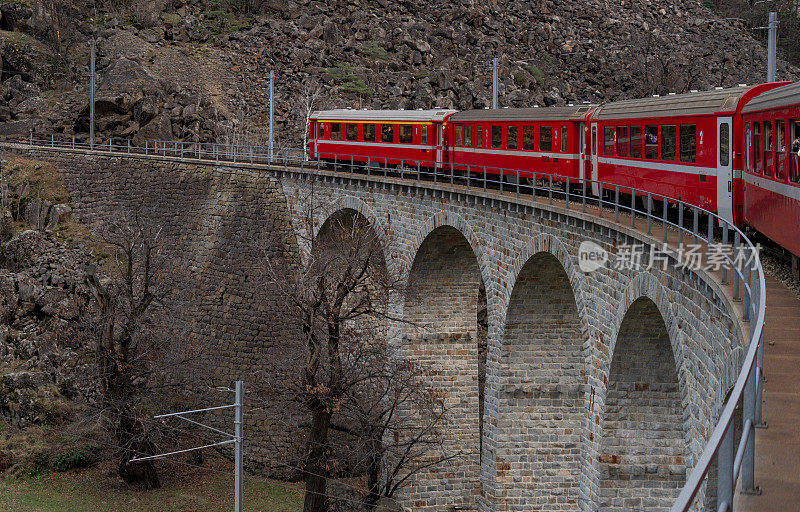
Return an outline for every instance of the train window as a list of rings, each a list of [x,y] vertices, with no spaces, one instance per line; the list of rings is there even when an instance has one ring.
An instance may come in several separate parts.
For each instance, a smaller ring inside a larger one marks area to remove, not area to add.
[[[483,147],[483,130],[481,125],[477,125],[475,137],[476,139],[476,147],[481,148]]]
[[[642,126],[630,126],[630,156],[634,158],[642,158],[642,152],[643,148],[642,143]]]
[[[323,139],[325,136],[325,124],[320,122],[319,125],[319,130],[318,137],[319,139]]]
[[[663,125],[662,127],[661,160],[676,160],[677,144],[677,127],[674,125]]]
[[[765,121],[764,124],[764,176],[773,176],[772,164],[773,166],[773,152],[772,129],[771,121]]]
[[[472,147],[471,129],[471,125],[465,125],[463,131],[464,147]]]
[[[628,157],[628,145],[629,141],[628,136],[628,126],[617,126],[616,129],[616,152],[617,156],[624,157]]]
[[[552,127],[548,126],[542,126],[540,129],[540,151],[552,151]]]
[[[658,159],[659,137],[659,127],[651,125],[649,126],[645,126],[645,159]]]
[[[427,145],[428,143],[428,126],[426,125],[422,125],[421,128],[421,144],[423,145]]]
[[[565,154],[568,150],[568,130],[566,126],[561,127],[561,136],[560,140],[561,152]]]
[[[401,124],[399,127],[399,143],[406,144],[411,144],[413,141],[413,132],[412,125],[405,124]]]
[[[339,123],[331,123],[331,137],[329,137],[333,140],[341,140],[341,124]]]
[[[375,142],[375,124],[363,124],[363,141]]]
[[[614,148],[614,127],[608,127],[608,126],[604,128],[604,155],[609,156],[614,156],[615,153]]]
[[[459,147],[463,145],[463,140],[462,135],[463,127],[460,125],[456,125],[454,128],[454,146]]]
[[[507,126],[507,149],[517,149],[518,127],[516,126]]]
[[[744,142],[745,150],[745,156],[744,167],[747,172],[752,172],[753,169],[752,164],[752,158],[751,160],[752,153],[751,149],[752,145],[752,136],[751,127],[748,122],[746,125],[745,144]]]
[[[786,145],[785,142],[785,124],[783,120],[777,120],[775,124],[776,142],[776,179],[785,180]]]
[[[791,137],[790,156],[790,180],[795,183],[800,183],[800,120],[794,119],[790,121],[790,133]]]
[[[730,163],[730,125],[727,123],[721,123],[719,129],[719,160],[721,166],[728,166]],[[683,125],[681,128],[683,132]]]
[[[687,162],[691,163],[696,162],[696,155],[697,151],[696,142],[697,133],[695,124],[682,124],[680,127],[680,160],[683,162]],[[729,139],[726,135],[726,141]],[[722,165],[728,165],[726,162]]]
[[[753,138],[754,136],[753,144],[755,167],[755,172],[759,174],[763,171],[762,149],[763,150],[761,142],[761,122],[755,122],[753,128]]]
[[[358,128],[357,124],[347,123],[346,126],[346,139],[349,141],[356,141],[358,138]]]
[[[394,125],[388,124],[381,124],[381,142],[390,143],[394,142]]]
[[[535,135],[534,126],[523,126],[523,133],[522,148],[525,150],[535,150]]]
[[[491,130],[492,140],[492,148],[502,148],[502,126],[492,126]]]

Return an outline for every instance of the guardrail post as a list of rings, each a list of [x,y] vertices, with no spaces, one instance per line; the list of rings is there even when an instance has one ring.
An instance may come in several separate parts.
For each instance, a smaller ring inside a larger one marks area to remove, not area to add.
[[[548,200],[550,205],[554,204],[553,203],[553,191],[552,174],[549,174],[548,177],[549,186],[548,189]]]
[[[51,134],[51,147],[54,147],[54,134]]]
[[[582,181],[582,212],[585,213],[586,211],[586,201],[587,195],[586,182],[585,177]]]
[[[485,192],[487,189],[487,177],[488,175],[487,170],[485,165],[483,168],[483,188]]]
[[[733,423],[731,422],[726,429],[717,453],[718,472],[717,489],[718,511],[726,503],[728,512],[733,511],[733,497],[734,485],[733,478],[734,446],[734,432]]]
[[[71,145],[73,151],[75,148],[75,137],[73,133],[72,138],[72,143]]]
[[[713,228],[713,215],[710,213],[707,214],[708,225],[708,229],[707,238],[708,242],[707,251],[707,260],[710,260],[713,251],[713,247],[714,243],[713,238],[714,233]]]
[[[635,221],[636,217],[635,212],[636,212],[635,205],[636,195],[636,191],[633,189],[631,189],[631,206],[630,210],[631,220],[631,228],[635,228]]]
[[[619,185],[615,185],[614,209],[614,222],[618,224],[619,218]]]
[[[765,381],[763,373],[763,357],[764,345],[763,332],[758,341],[759,342],[757,358],[757,369],[755,411],[755,422],[754,426],[757,428],[765,428],[768,426],[763,422],[762,413],[763,381]],[[759,308],[760,306],[760,301],[763,299],[759,299]]]
[[[733,299],[737,301],[740,299],[739,290],[739,285],[740,263],[742,252],[741,254],[742,249],[740,246],[740,237],[738,229],[734,234],[733,255],[733,294]]]
[[[723,250],[728,247],[729,240],[728,223],[723,221],[722,224],[722,244]],[[721,281],[723,285],[728,284],[728,264],[726,260],[721,268]],[[735,254],[731,251],[731,257],[735,259]]]
[[[504,175],[503,169],[501,167],[500,172],[500,191],[501,195],[503,193]]]
[[[566,181],[565,190],[565,195],[566,209],[569,210],[570,204],[570,177],[567,177]]]
[[[29,130],[29,145],[32,146],[33,144],[33,135],[32,130],[33,129]]]
[[[417,162],[417,184],[419,185],[421,181],[421,167],[420,162]]]
[[[679,229],[678,232],[678,241],[679,245],[683,243],[684,225],[684,205],[682,201],[678,201],[678,217],[679,215],[678,224]]]
[[[754,485],[754,462],[755,440],[755,429],[750,427],[747,437],[742,464],[741,472],[742,478],[742,493],[749,494],[758,492]],[[751,425],[755,426],[755,408],[757,377],[757,364],[754,363],[748,373],[748,379],[744,389],[743,404],[743,426],[749,420]]]
[[[603,184],[599,182],[598,187],[599,194],[598,197],[598,215],[602,220],[603,210]]]
[[[668,202],[666,198],[662,196],[663,205],[662,224],[663,229],[662,242],[666,243],[667,239],[668,225],[667,220],[668,222]]]
[[[699,220],[699,211],[697,207],[693,206],[694,215],[693,216],[693,228],[694,244],[696,245],[698,242]]]
[[[650,235],[652,234],[651,228],[652,222],[652,197],[651,193],[648,193],[647,196],[647,234]]]
[[[743,270],[743,282],[742,286],[743,290],[743,321],[749,321],[751,317],[750,310],[752,287],[752,277],[751,266],[748,261],[746,261]],[[751,256],[755,257],[755,248],[753,248]]]

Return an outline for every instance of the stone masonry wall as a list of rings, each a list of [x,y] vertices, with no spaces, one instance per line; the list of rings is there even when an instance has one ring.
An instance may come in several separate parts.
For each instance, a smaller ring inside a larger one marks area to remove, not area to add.
[[[162,160],[117,158],[45,151],[23,151],[22,156],[55,162],[71,194],[76,218],[87,225],[108,222],[134,212],[161,228],[175,275],[170,281],[174,289],[170,297],[175,314],[173,335],[192,337],[202,349],[198,368],[190,370],[197,373],[197,385],[187,391],[186,404],[216,404],[230,399],[229,394],[212,391],[215,386],[231,386],[236,379],[244,379],[247,392],[256,391],[253,380],[263,385],[271,365],[281,364],[293,327],[282,313],[284,307],[259,281],[259,266],[265,253],[292,259],[296,251],[280,185],[273,176],[244,169],[191,165]],[[250,469],[290,478],[297,473],[299,449],[302,445],[292,431],[304,416],[297,408],[275,404],[277,412],[265,411],[254,393],[248,393],[245,435],[248,440],[246,464]],[[228,428],[232,419],[224,411],[217,416],[206,418]]]
[[[623,320],[610,370],[600,457],[602,471],[600,511],[642,510],[655,511],[669,510],[685,481],[686,468],[684,460],[685,441],[681,410],[681,401],[675,363],[667,330],[655,304],[647,298],[641,298],[633,304]]]
[[[403,499],[417,507],[446,510],[456,506],[469,506],[479,485],[479,409],[477,315],[480,274],[477,261],[469,243],[459,231],[449,225],[434,230],[427,236],[417,252],[410,272],[404,305],[404,323],[403,354],[418,363],[429,372],[434,389],[440,391],[450,412],[445,434],[444,449],[448,455],[459,455],[447,463],[419,473],[403,494]],[[451,487],[431,492],[424,483],[439,480],[449,474],[458,476]]]
[[[664,270],[660,267],[633,269],[613,266],[620,244],[641,243],[645,256],[657,241],[607,221],[524,199],[497,200],[491,193],[449,191],[444,184],[393,184],[390,179],[363,176],[350,178],[245,165],[235,168],[183,164],[165,159],[126,158],[34,150],[33,157],[59,161],[83,215],[97,215],[137,201],[147,202],[181,242],[181,257],[188,259],[185,289],[195,292],[185,300],[193,333],[217,347],[217,358],[207,366],[221,379],[232,380],[239,368],[247,368],[246,379],[258,380],[267,361],[287,348],[278,346],[291,332],[265,292],[252,285],[252,260],[257,240],[280,238],[274,249],[292,253],[294,233],[301,234],[310,190],[316,197],[316,227],[340,209],[353,209],[367,218],[386,245],[387,270],[402,283],[414,282],[416,274],[430,281],[419,302],[407,301],[404,292],[391,298],[390,315],[435,320],[432,332],[411,332],[403,321],[389,323],[389,341],[436,371],[438,386],[453,406],[448,421],[458,427],[463,453],[450,464],[415,480],[399,498],[415,510],[537,510],[563,503],[565,509],[597,510],[610,491],[623,500],[643,498],[638,488],[604,477],[611,474],[601,460],[607,442],[616,436],[606,418],[615,409],[625,367],[647,372],[638,381],[669,385],[670,398],[657,407],[653,437],[638,436],[644,453],[637,452],[636,464],[655,463],[659,475],[666,456],[659,447],[677,447],[674,424],[680,427],[684,473],[694,467],[741,365],[744,339],[737,310],[708,276],[677,267],[672,259]],[[629,349],[624,318],[636,301],[649,299],[664,323],[659,348],[669,342],[674,363],[667,373],[668,361],[658,351]],[[488,335],[483,433],[478,442],[476,300],[480,281],[486,288]],[[250,423],[248,454],[251,466],[264,468],[274,453],[287,448],[268,435],[276,430]],[[544,413],[535,402],[518,409],[508,398],[509,385],[532,390],[540,384],[560,394],[547,396],[560,413]],[[578,247],[589,238],[610,252],[610,265],[587,274],[578,269]],[[518,282],[523,289],[538,288],[543,302],[511,300]],[[532,276],[550,276],[534,287],[524,283]],[[509,417],[521,430],[508,435]],[[522,315],[541,318],[542,330]],[[616,357],[625,362],[618,372],[611,362]],[[535,348],[543,338],[551,350]],[[513,461],[515,478],[506,479]],[[288,422],[270,418],[285,428]],[[670,471],[681,465],[676,457]]]
[[[582,343],[578,313],[572,289],[562,266],[556,258],[546,253],[539,253],[526,263],[514,287],[506,314],[505,335],[503,346],[502,374],[504,378],[499,399],[497,454],[498,506],[501,502],[506,511],[527,510],[555,511],[578,510],[581,463],[580,450],[585,416],[583,398],[584,385]]]

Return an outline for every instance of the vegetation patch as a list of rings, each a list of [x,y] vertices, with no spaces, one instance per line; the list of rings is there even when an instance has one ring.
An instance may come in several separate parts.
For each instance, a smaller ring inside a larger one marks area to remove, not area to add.
[[[373,60],[385,61],[389,61],[389,53],[379,42],[375,41],[368,41],[359,51],[366,57]]]
[[[337,85],[340,92],[361,95],[372,95],[373,91],[364,81],[362,71],[355,68],[349,64],[340,62],[333,67],[325,69],[326,73],[330,76]]]

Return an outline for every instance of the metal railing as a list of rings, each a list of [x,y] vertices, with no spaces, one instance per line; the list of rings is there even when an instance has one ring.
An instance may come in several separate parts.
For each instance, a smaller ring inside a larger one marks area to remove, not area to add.
[[[67,148],[79,151],[94,150],[115,154],[148,155],[213,162],[262,164],[320,172],[328,171],[351,176],[408,180],[420,185],[424,182],[468,192],[472,191],[495,192],[505,199],[525,199],[535,202],[544,201],[552,205],[557,201],[568,210],[578,207],[583,214],[591,207],[601,219],[606,215],[619,225],[623,215],[629,216],[630,228],[639,229],[639,221],[644,221],[643,231],[651,237],[654,223],[661,223],[661,241],[666,249],[669,229],[677,233],[677,241],[681,245],[687,235],[697,244],[706,244],[705,256],[710,259],[718,235],[724,247],[731,243],[732,251],[717,253],[721,283],[730,287],[734,302],[741,302],[741,318],[750,325],[750,340],[741,370],[713,431],[670,512],[684,512],[690,509],[715,458],[718,463],[717,502],[719,512],[733,510],[733,494],[740,475],[744,492],[754,491],[755,427],[761,424],[763,383],[763,335],[765,312],[765,279],[757,248],[741,230],[716,214],[678,199],[608,182],[530,171],[520,171],[486,166],[464,165],[452,170],[447,164],[439,168],[422,166],[420,162],[387,157],[382,159],[364,155],[323,153],[323,158],[310,159],[305,150],[297,148],[275,148],[271,157],[267,146],[259,146],[171,141],[148,141],[137,146],[129,140],[111,140],[101,145],[61,138],[37,139],[32,136],[25,142],[33,147]],[[739,444],[735,447],[733,418],[740,399],[743,403],[742,433]]]

